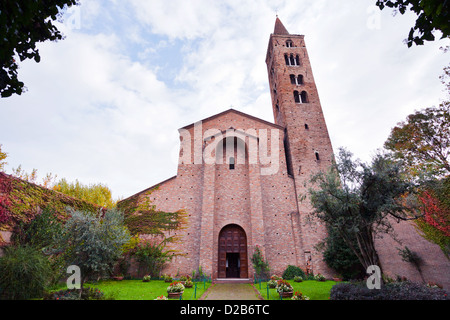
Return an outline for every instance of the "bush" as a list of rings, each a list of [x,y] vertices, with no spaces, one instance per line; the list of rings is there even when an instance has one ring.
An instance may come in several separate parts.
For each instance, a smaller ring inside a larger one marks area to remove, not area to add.
[[[332,287],[330,294],[330,300],[449,300],[446,291],[439,288],[430,288],[426,286],[406,281],[404,282],[399,282],[389,283],[381,287],[381,290],[372,290],[368,289],[365,283],[341,283]]]
[[[296,266],[289,265],[283,273],[282,276],[283,279],[290,280],[294,279],[295,276],[299,276],[303,278],[303,279],[305,278],[305,274],[302,269]]]
[[[259,247],[257,246],[253,255],[251,259],[253,266],[255,270],[255,276],[259,279],[264,279],[264,280],[268,279],[269,275],[270,269],[268,261],[264,259],[263,255]]]
[[[74,289],[69,289],[61,290],[56,292],[48,293],[44,296],[44,300],[107,300],[105,294],[100,290],[96,288],[84,288],[82,291]]]
[[[49,282],[51,274],[51,269],[48,259],[42,253],[31,247],[27,246],[19,246],[6,248],[4,255],[0,260],[0,284],[2,299],[19,300],[23,300],[43,297],[45,288]]]

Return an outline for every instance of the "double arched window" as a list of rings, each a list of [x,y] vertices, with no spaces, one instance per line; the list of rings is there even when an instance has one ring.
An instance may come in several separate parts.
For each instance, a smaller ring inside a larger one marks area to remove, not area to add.
[[[299,91],[295,90],[294,93],[294,99],[296,103],[300,103],[301,104],[310,102],[308,100],[308,96],[306,91],[302,91],[301,94]]]
[[[298,85],[303,85],[304,83],[303,79],[303,75],[299,75],[297,76],[292,74],[290,75],[291,83],[291,84]]]

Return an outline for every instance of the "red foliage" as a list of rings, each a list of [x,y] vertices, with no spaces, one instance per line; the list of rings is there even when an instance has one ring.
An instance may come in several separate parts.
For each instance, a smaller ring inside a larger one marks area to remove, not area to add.
[[[424,206],[424,219],[426,223],[432,226],[441,231],[448,237],[450,237],[450,209],[443,207],[439,200],[429,192],[425,190],[419,198]]]

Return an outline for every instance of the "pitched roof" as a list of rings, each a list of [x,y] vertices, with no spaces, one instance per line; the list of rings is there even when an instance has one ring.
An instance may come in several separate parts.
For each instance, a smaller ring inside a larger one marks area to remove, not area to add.
[[[265,124],[266,125],[277,128],[278,129],[283,129],[285,128],[281,126],[267,121],[250,115],[236,110],[234,109],[230,109],[225,111],[207,118],[200,120],[203,123],[214,119],[222,116],[229,113],[234,113],[243,117],[249,118]],[[194,123],[191,124],[186,126],[180,129],[187,129],[194,126],[196,124]]]
[[[274,34],[283,35],[289,35],[289,33],[285,27],[284,26],[280,19],[277,17],[276,19],[274,31]]]

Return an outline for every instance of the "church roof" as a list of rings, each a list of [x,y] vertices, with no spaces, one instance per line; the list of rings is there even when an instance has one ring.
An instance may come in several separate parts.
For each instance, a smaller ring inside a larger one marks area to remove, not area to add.
[[[279,18],[277,17],[276,19],[274,31],[274,34],[283,35],[289,35],[289,33]]]
[[[199,121],[204,123],[220,117],[229,113],[234,113],[240,116],[248,118],[262,123],[269,126],[279,129],[284,129],[284,127],[278,125],[259,118],[250,115],[234,109],[230,109],[212,116]],[[196,124],[194,123],[191,124],[186,126],[180,129],[187,129],[192,127]]]

